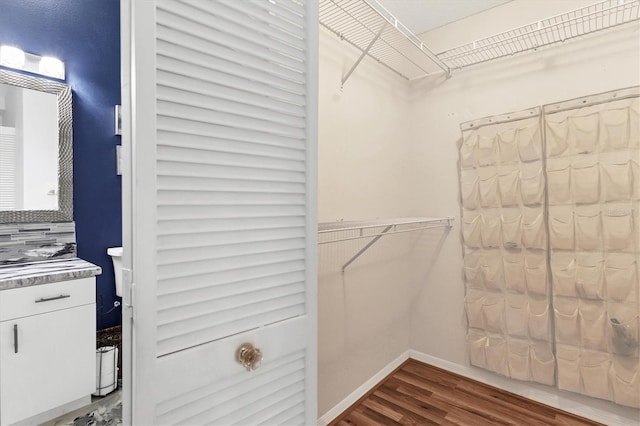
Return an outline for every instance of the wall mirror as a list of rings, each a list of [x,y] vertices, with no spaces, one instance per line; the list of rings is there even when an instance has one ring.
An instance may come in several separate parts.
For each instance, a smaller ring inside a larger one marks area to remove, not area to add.
[[[0,223],[49,222],[73,221],[72,154],[72,99],[70,87],[65,84],[12,72],[0,70]]]

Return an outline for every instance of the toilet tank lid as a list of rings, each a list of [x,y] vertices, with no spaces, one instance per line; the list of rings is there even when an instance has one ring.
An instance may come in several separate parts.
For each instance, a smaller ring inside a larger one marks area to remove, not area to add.
[[[112,247],[107,249],[107,254],[113,257],[121,257],[123,253],[123,248],[121,247]]]

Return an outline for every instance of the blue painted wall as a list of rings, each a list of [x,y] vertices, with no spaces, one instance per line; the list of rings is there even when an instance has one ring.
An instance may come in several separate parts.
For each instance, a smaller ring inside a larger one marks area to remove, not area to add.
[[[120,307],[112,310],[114,301],[121,301],[115,295],[113,269],[106,251],[107,247],[121,245],[121,179],[116,174],[115,146],[120,143],[120,137],[114,136],[113,121],[113,106],[120,103],[120,44],[119,0],[0,0],[0,44],[12,44],[30,53],[55,56],[66,63],[66,83],[71,85],[73,94],[74,203],[74,218],[76,222],[78,256],[102,267],[103,274],[97,277],[97,319],[98,329],[109,327],[120,323],[121,314]]]

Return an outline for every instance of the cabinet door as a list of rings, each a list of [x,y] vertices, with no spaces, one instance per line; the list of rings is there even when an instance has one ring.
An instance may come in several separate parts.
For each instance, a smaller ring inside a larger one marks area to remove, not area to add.
[[[5,425],[25,419],[88,395],[95,391],[95,305],[91,304],[53,312],[0,322],[0,424]],[[15,343],[17,332],[17,346]]]

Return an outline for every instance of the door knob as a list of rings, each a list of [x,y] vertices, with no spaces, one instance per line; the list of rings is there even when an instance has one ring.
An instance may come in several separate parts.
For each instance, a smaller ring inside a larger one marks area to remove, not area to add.
[[[238,348],[237,353],[237,361],[241,364],[249,371],[257,369],[261,364],[263,357],[262,353],[260,349],[256,348],[250,343],[244,343]]]

